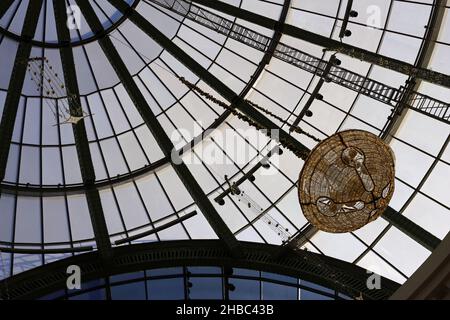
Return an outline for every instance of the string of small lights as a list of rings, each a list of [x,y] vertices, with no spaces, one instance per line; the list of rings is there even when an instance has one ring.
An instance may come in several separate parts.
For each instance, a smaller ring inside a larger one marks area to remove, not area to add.
[[[243,114],[237,110],[233,107],[227,104],[215,97],[211,94],[203,90],[194,84],[190,82],[183,77],[179,77],[180,82],[181,82],[190,89],[196,92],[207,100],[208,100],[216,104],[229,111],[239,119],[247,123],[258,130],[263,131],[266,135],[271,136],[272,130],[265,128],[256,122],[251,119],[247,115]],[[309,152],[304,150],[300,150],[293,145],[286,139],[280,137],[279,140],[280,144],[285,148],[291,151],[298,157],[304,160],[309,156]],[[321,140],[306,132],[302,128],[297,127],[293,130],[298,133],[303,134],[309,137],[312,137],[314,141],[320,142]],[[274,115],[273,113],[264,108],[257,106],[261,109],[258,110],[266,110],[263,112]],[[283,122],[284,122],[279,116],[273,115]],[[252,103],[250,104],[254,107],[256,104]],[[244,100],[247,102],[250,100]]]

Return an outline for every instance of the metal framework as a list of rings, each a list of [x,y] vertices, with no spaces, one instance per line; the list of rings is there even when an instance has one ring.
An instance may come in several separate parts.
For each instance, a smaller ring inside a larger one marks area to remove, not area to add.
[[[369,290],[366,283],[368,275],[367,271],[353,264],[326,256],[319,258],[334,270],[339,271],[339,275],[330,273],[330,269],[316,263],[314,257],[319,255],[311,252],[303,251],[296,252],[289,250],[279,259],[273,258],[279,251],[279,246],[241,242],[243,256],[240,260],[227,255],[227,249],[221,241],[207,240],[191,240],[187,241],[176,241],[161,243],[151,243],[113,248],[114,257],[111,266],[107,268],[98,261],[98,252],[93,252],[76,256],[27,271],[0,282],[0,297],[6,298],[5,284],[8,288],[8,299],[33,299],[65,287],[67,278],[67,265],[79,265],[83,273],[83,282],[115,274],[131,272],[138,270],[179,266],[216,266],[246,268],[286,275],[299,278],[340,291],[356,297],[361,295],[366,299],[386,299],[400,286],[396,283],[383,277],[381,281],[381,289],[375,290]]]
[[[95,249],[91,246],[78,246],[80,247],[66,248],[47,248],[43,249],[27,248],[20,248],[16,247],[12,248],[2,247],[0,248],[0,252],[18,254],[37,254],[41,255],[48,254],[71,254],[75,253],[86,252],[94,250]]]
[[[306,226],[293,235],[291,240],[283,245],[276,256],[277,258],[281,258],[291,250],[298,251],[303,250],[302,247],[307,244],[310,239],[319,231],[316,227],[309,223]]]
[[[237,7],[220,1],[198,0],[191,0],[191,1],[202,5],[242,19],[272,30],[279,30],[286,34],[317,45],[325,48],[330,51],[338,52],[373,64],[405,74],[409,76],[414,76],[423,80],[450,88],[450,76],[434,71],[413,66],[407,63],[366,50],[346,44],[336,40],[287,24],[280,25],[277,21],[269,18]]]
[[[109,37],[104,37],[99,40],[100,45],[134,103],[142,117],[151,131],[164,154],[168,158],[173,162],[172,154],[175,149],[172,142],[152,111],[145,98],[134,81],[121,57],[112,43]],[[237,256],[240,255],[238,242],[233,234],[229,229],[203,191],[185,164],[181,160],[180,163],[174,163],[173,167],[180,179],[186,187],[191,196],[200,209],[219,238],[225,242],[232,253]],[[103,29],[102,25],[91,6],[87,1],[77,0],[76,2],[81,9],[89,25],[94,32],[101,32]],[[127,4],[127,8],[130,8]]]
[[[346,35],[347,28],[351,13],[353,4],[353,0],[348,0],[347,2],[347,6],[345,12],[345,13],[339,34],[339,38],[341,39],[345,37]]]
[[[354,91],[394,107],[400,104],[404,107],[411,109],[446,123],[450,125],[450,104],[425,95],[403,86],[398,89],[343,68],[335,64],[330,66],[328,62],[290,46],[279,42],[276,48],[270,47],[270,38],[241,25],[234,23],[230,20],[183,0],[170,0],[170,2],[161,0],[149,0],[152,2],[168,9],[193,21],[251,47],[257,50],[265,52],[272,52],[273,56],[283,61],[320,77]]]
[[[89,146],[84,120],[82,120],[76,124],[72,125],[79,162],[92,224],[98,249],[105,259],[109,259],[111,255],[111,244],[107,227],[98,190],[95,187],[95,172]],[[81,116],[80,109],[81,103],[72,48],[67,46],[60,48],[60,53],[67,94],[70,98],[68,99],[71,116]],[[70,42],[70,34],[68,28],[64,25],[67,20],[67,16],[65,3],[57,0],[53,0],[53,3],[58,39],[61,43]]]
[[[281,150],[278,146],[274,148],[253,167],[249,170],[240,178],[235,182],[233,184],[234,187],[238,187],[243,183],[248,180],[251,180],[254,174],[262,167],[267,164],[270,157],[277,153],[282,153],[282,148]],[[214,199],[217,203],[222,203],[223,199],[232,192],[231,188],[228,188],[224,191]]]

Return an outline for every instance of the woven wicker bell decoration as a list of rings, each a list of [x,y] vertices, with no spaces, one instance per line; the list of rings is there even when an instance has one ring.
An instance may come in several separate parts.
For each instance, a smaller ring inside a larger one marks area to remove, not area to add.
[[[300,174],[299,187],[299,195],[301,207],[305,216],[311,224],[323,231],[335,233],[349,232],[360,228],[379,217],[387,207],[394,191],[395,167],[395,157],[391,148],[382,140],[372,133],[360,130],[348,130],[336,134],[318,144],[308,157]]]

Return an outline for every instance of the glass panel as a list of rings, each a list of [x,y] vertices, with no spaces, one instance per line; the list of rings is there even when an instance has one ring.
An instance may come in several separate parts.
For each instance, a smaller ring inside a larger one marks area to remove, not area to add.
[[[222,278],[195,278],[193,277],[188,280],[193,285],[189,289],[189,299],[203,299],[216,300],[223,299],[222,288]]]
[[[132,283],[113,286],[111,288],[111,296],[112,300],[146,300],[145,283],[143,280],[138,282],[134,282]]]
[[[151,300],[182,300],[185,298],[184,287],[184,282],[183,278],[175,278],[171,279],[151,280],[147,281],[148,299]]]
[[[234,286],[235,290],[229,290],[229,296],[231,300],[260,300],[260,282],[255,280],[237,279],[230,279],[228,282]]]
[[[294,287],[267,282],[262,282],[262,300],[297,300],[298,288]]]
[[[106,300],[106,293],[105,289],[97,289],[99,290],[91,291],[77,295],[70,297],[69,296],[69,300]]]

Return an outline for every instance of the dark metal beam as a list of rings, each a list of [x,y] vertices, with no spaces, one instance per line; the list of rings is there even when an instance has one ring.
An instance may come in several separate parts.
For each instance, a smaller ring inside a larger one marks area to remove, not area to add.
[[[32,47],[31,43],[27,42],[19,44],[12,71],[0,126],[0,181],[4,180],[11,140],[14,128],[18,107],[27,70],[27,60],[30,55]],[[26,39],[32,39],[35,33],[43,1],[44,0],[35,0],[29,2],[22,30],[22,37]]]
[[[94,232],[97,247],[101,254],[101,256],[107,260],[111,258],[111,244],[106,222],[98,190],[95,187],[95,172],[89,146],[84,120],[72,125],[81,173],[84,185],[91,220]],[[80,108],[81,104],[77,79],[77,73],[72,48],[69,46],[64,46],[59,50],[60,54],[68,100],[70,112],[72,116],[82,116],[82,112]],[[58,38],[59,42],[64,43],[70,43],[71,40],[69,30],[66,26],[67,16],[67,9],[64,1],[58,0],[53,0],[53,4]]]
[[[60,254],[77,253],[91,251],[95,249],[91,246],[85,246],[70,248],[46,248],[40,249],[26,248],[19,248],[15,246],[13,247],[0,247],[0,252],[8,253],[21,254]]]
[[[240,255],[239,243],[220,216],[186,165],[181,161],[175,163],[173,158],[175,149],[172,142],[152,111],[145,98],[134,81],[125,64],[109,37],[104,37],[99,40],[99,43],[118,76],[138,110],[144,120],[155,138],[166,157],[171,159],[175,171],[197,205],[206,218],[217,235],[227,246],[232,254],[238,256]],[[80,0],[76,0],[87,22],[95,33],[103,31],[102,25],[88,1]],[[117,2],[125,4],[127,8],[131,8],[133,15],[135,11],[121,0]],[[127,12],[123,11],[124,15]]]
[[[450,88],[450,76],[434,71],[414,66],[408,63],[353,46],[341,42],[294,26],[287,24],[280,25],[277,21],[269,18],[237,7],[220,1],[200,0],[191,0],[191,1],[239,18],[272,30],[279,30],[283,33],[311,43],[323,47],[327,50],[341,53],[360,60],[364,61],[411,76],[417,77],[426,81]]]
[[[246,84],[244,88],[239,95],[241,98],[245,98],[250,91],[258,80],[260,76],[265,70],[266,66],[270,63],[279,44],[282,36],[282,32],[275,32],[273,36],[268,43],[267,49],[265,50],[264,55],[261,60],[257,68],[254,73]],[[281,14],[280,13],[279,23],[285,23],[286,21],[290,6],[292,0],[285,0],[283,6]],[[228,117],[232,113],[229,111],[225,111],[224,116]],[[232,38],[230,34],[228,36]],[[157,3],[160,5],[162,3]],[[189,15],[186,16],[189,18]]]
[[[295,251],[300,250],[302,246],[308,243],[309,239],[319,231],[316,227],[311,224],[308,224],[308,225],[293,236],[292,240],[289,241],[285,246],[290,248]]]
[[[227,268],[245,268],[285,275],[316,283],[323,286],[335,289],[350,296],[356,297],[362,294],[365,299],[386,299],[390,296],[399,288],[399,284],[381,276],[381,288],[372,290],[367,287],[367,279],[371,274],[364,269],[350,263],[311,252],[287,250],[284,256],[278,259],[273,258],[279,251],[279,246],[244,242],[240,242],[243,253],[243,259],[237,259],[229,256],[223,242],[215,240],[188,240],[182,241],[159,242],[117,247],[114,248],[114,258],[112,267],[106,270],[98,261],[98,256],[96,252],[82,254],[67,259],[54,262],[16,275],[8,279],[8,293],[3,288],[4,282],[0,282],[0,298],[7,297],[13,300],[18,299],[34,299],[66,287],[67,265],[78,265],[82,271],[83,282],[118,274],[156,268],[164,268],[178,266],[219,266]],[[322,262],[317,263],[318,259]]]
[[[441,240],[430,233],[407,218],[390,207],[388,207],[382,216],[386,220],[401,231],[423,246],[432,252],[440,244]]]
[[[353,0],[347,0],[347,5],[343,21],[342,20],[342,24],[340,28],[339,38],[341,38],[341,39],[345,37],[345,32],[346,34],[348,24],[350,17],[350,12],[351,14],[353,4]]]
[[[5,13],[6,13],[11,6],[14,1],[15,0],[4,0],[0,2],[0,19],[2,18]]]
[[[129,13],[129,19],[182,63],[195,74],[205,81],[211,87],[238,109],[264,128],[269,129],[279,129],[279,138],[299,149],[306,154],[310,154],[310,150],[293,137],[277,127],[274,123],[252,107],[245,101],[238,97],[234,92],[218,79],[169,39],[136,11],[128,6],[125,2],[118,0],[107,0],[121,11]],[[414,229],[418,232],[414,232],[414,240],[420,239],[425,230],[417,226],[420,229]],[[400,223],[408,223],[409,219],[404,216]],[[131,14],[128,10],[132,10]]]

